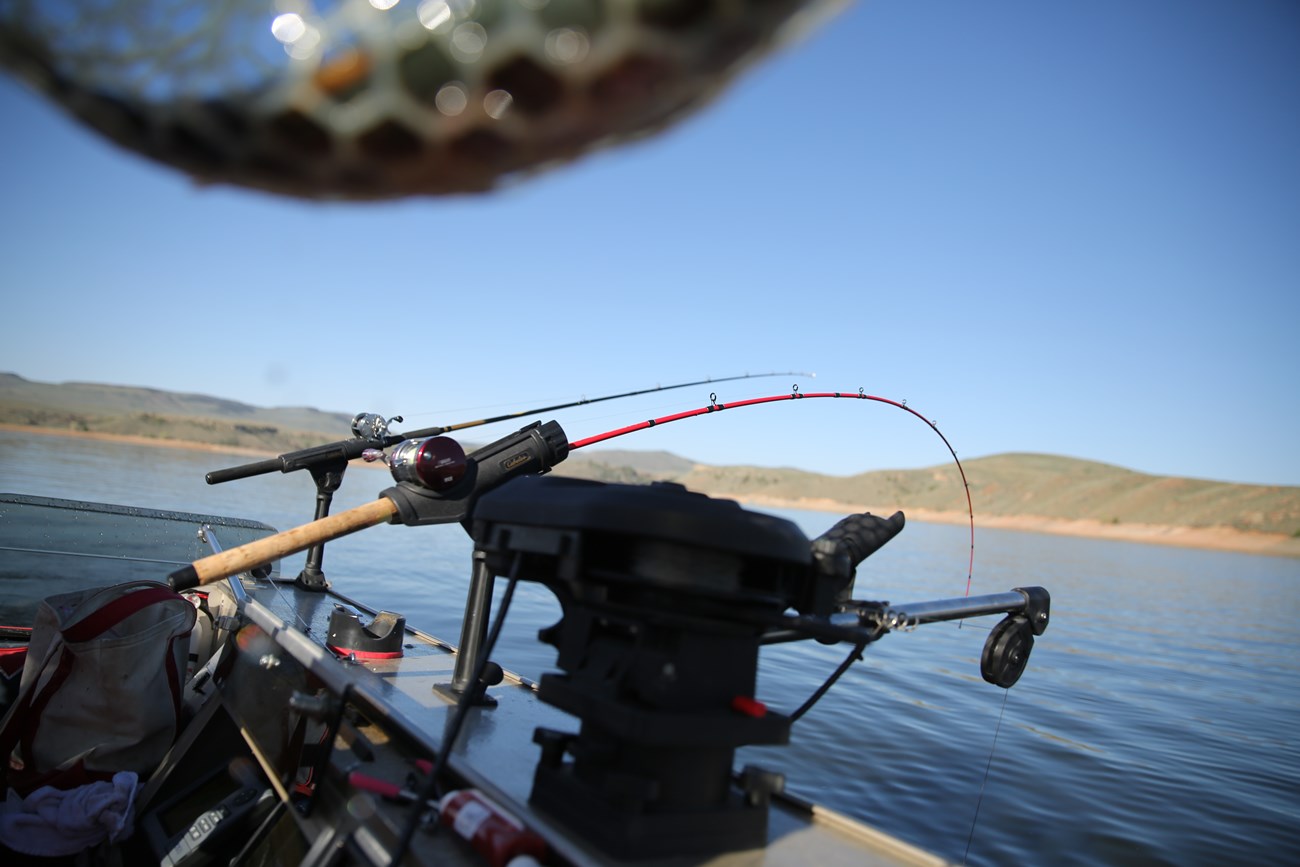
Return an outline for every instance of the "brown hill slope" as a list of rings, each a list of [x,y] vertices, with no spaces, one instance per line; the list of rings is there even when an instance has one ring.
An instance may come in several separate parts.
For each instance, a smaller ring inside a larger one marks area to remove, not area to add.
[[[0,373],[0,424],[163,440],[177,440],[217,446],[281,452],[348,436],[351,416],[301,407],[267,409],[205,395],[176,393],[144,388],[86,383],[39,384],[10,373]]]
[[[1300,487],[1248,485],[1149,475],[1106,464],[1052,455],[1022,453],[995,455],[964,462],[977,518],[987,524],[1120,537],[1196,545],[1182,530],[1192,528],[1213,547],[1234,547],[1300,556]],[[77,383],[55,385],[31,382],[11,374],[0,374],[0,424],[24,430],[132,437],[158,441],[180,441],[275,454],[346,437],[351,417],[304,408],[265,409],[211,397],[135,388]],[[824,476],[794,469],[734,466],[704,466],[665,452],[595,450],[574,454],[557,472],[615,482],[677,481],[701,492],[749,501],[845,511],[858,508],[881,510],[903,509],[915,517],[964,519],[966,502],[957,468],[951,464],[922,469],[875,471],[848,477]],[[1230,543],[1234,534],[1258,536],[1248,544]]]
[[[1185,527],[1225,527],[1245,531],[1300,536],[1300,487],[1247,485],[1143,474],[1106,464],[1058,456],[1020,453],[996,455],[963,462],[977,516],[1026,516],[1116,524],[1140,524]],[[878,471],[842,478],[821,476],[797,470],[748,467],[698,467],[675,479],[695,489],[734,497],[796,501],[826,499],[842,503],[965,513],[967,507],[956,466],[948,465],[923,469]]]

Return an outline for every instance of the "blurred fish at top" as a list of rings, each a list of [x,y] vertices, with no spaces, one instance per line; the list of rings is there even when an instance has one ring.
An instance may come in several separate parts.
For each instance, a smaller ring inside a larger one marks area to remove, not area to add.
[[[237,185],[302,198],[366,200],[482,191],[610,145],[656,132],[707,103],[750,63],[844,5],[826,0],[210,0],[0,0],[0,63],[98,132],[124,147],[208,182]]]

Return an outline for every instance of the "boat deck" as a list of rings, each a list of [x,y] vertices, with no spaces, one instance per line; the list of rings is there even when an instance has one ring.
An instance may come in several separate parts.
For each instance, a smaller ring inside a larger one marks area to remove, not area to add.
[[[449,688],[458,655],[455,646],[408,627],[401,659],[344,660],[324,646],[335,605],[369,617],[377,613],[339,594],[306,590],[271,573],[268,577],[239,576],[203,587],[220,638],[216,655],[189,684],[192,718],[137,798],[137,830],[125,863],[159,863],[181,867],[211,861],[307,867],[390,865],[407,823],[427,812],[406,801],[390,800],[358,785],[354,772],[415,792],[425,778],[418,766],[436,756],[457,706]],[[783,794],[772,795],[764,847],[715,855],[663,858],[613,857],[529,801],[541,749],[533,740],[538,727],[574,733],[580,721],[540,700],[535,685],[507,672],[504,681],[488,690],[494,704],[470,709],[447,766],[454,785],[478,789],[548,841],[547,865],[635,865],[641,867],[800,865],[939,865],[947,862],[855,821]],[[0,495],[0,575],[7,585],[10,622],[28,622],[39,599],[56,592],[141,578],[163,580],[171,570],[207,553],[275,532],[265,524],[210,516],[14,495]],[[455,835],[418,826],[401,864],[482,865],[484,860]],[[251,791],[257,800],[240,820],[203,824],[211,810]],[[199,828],[201,855],[177,852]]]
[[[508,673],[504,681],[488,691],[495,704],[471,708],[449,763],[452,772],[502,805],[548,839],[556,856],[575,865],[624,863],[650,867],[707,864],[719,867],[758,867],[762,865],[940,865],[948,862],[841,815],[787,796],[775,796],[769,816],[767,848],[720,855],[643,860],[619,860],[570,835],[565,827],[528,803],[540,750],[532,741],[537,726],[576,731],[578,720],[538,700],[534,684]],[[455,707],[448,694],[455,662],[455,648],[433,637],[409,629],[402,658],[364,661],[341,660],[315,642],[297,651],[333,694],[351,693],[362,707],[353,733],[344,725],[338,744],[342,748],[352,737],[366,741],[361,747],[333,750],[329,784],[345,815],[369,815],[356,839],[363,848],[387,851],[410,813],[410,808],[346,786],[346,776],[352,770],[402,785],[418,782],[414,760],[433,756]],[[304,591],[286,582],[244,581],[250,597],[277,621],[259,624],[268,633],[280,628],[318,639],[328,634],[329,617],[337,603],[371,616],[373,612],[344,597]],[[265,697],[238,696],[239,678],[233,673],[224,692],[236,716],[257,720]],[[415,849],[434,861],[447,857],[446,835],[420,832],[415,835]]]

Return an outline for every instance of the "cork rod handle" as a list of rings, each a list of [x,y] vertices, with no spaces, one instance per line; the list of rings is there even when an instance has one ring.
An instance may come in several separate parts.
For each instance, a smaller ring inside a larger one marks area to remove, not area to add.
[[[317,544],[389,521],[397,511],[397,506],[388,497],[381,497],[376,500],[358,507],[198,560],[170,574],[167,580],[172,589],[179,591],[211,583],[282,557],[305,550]]]

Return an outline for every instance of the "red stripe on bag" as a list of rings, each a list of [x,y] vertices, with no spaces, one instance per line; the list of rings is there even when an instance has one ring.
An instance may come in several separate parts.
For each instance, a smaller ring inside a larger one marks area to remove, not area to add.
[[[68,694],[68,688],[86,680],[78,657],[85,651],[90,659],[106,633],[110,644],[118,644],[123,637],[112,634],[114,627],[124,628],[129,619],[159,604],[157,623],[140,625],[152,638],[158,628],[172,631],[164,644],[148,646],[166,650],[161,671],[152,669],[164,682],[153,681],[150,695],[136,698],[147,703],[165,701],[156,693],[166,688],[170,694],[170,703],[157,708],[165,717],[170,709],[172,742],[175,737],[182,710],[182,669],[176,656],[193,628],[195,612],[191,602],[158,582],[141,581],[85,594],[72,610],[87,614],[64,625],[57,609],[44,607],[37,621],[55,633],[45,659],[27,661],[39,666],[0,730],[0,764],[0,779],[24,795],[45,782],[60,788],[79,785],[86,781],[111,778],[113,772],[86,769],[84,758],[71,768],[50,770],[38,766],[37,755],[44,764],[62,764],[80,750],[61,743],[56,751],[68,754],[57,759],[50,757],[45,735],[52,729],[89,732],[99,720],[85,720],[85,713],[71,729],[67,720],[44,719],[56,709],[79,700]],[[166,721],[150,717],[149,732],[112,732],[120,743],[106,741],[112,748],[128,752],[144,742],[137,738],[154,738]],[[124,649],[139,658],[141,647]],[[99,748],[91,736],[85,745]],[[177,618],[190,624],[182,630]],[[54,619],[55,623],[40,622],[40,618]],[[150,667],[156,657],[149,655]]]
[[[33,746],[35,735],[40,726],[41,716],[46,706],[72,672],[74,656],[64,647],[60,649],[58,665],[54,673],[34,699],[35,690],[29,693],[27,699],[30,703],[18,742],[21,756],[26,768],[33,768],[35,764]],[[13,719],[21,719],[21,715],[15,714]]]
[[[71,643],[82,642],[96,637],[132,615],[153,604],[176,600],[184,601],[183,597],[168,588],[160,585],[125,594],[92,613],[83,620],[66,628],[63,632],[65,640]]]

